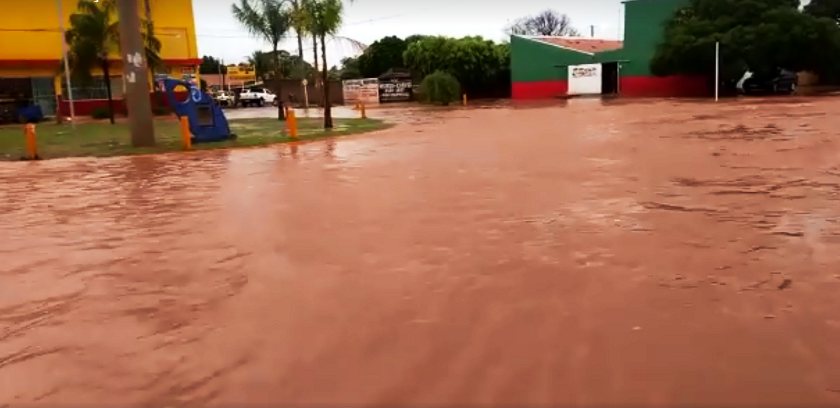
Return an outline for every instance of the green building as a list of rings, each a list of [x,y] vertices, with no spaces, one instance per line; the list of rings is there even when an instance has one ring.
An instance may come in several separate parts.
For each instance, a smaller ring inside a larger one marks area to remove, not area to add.
[[[511,56],[512,98],[519,100],[556,98],[568,95],[617,94],[628,96],[704,96],[710,93],[704,77],[679,76],[659,77],[653,75],[650,70],[650,62],[658,45],[662,40],[664,25],[679,8],[687,4],[689,0],[625,0],[624,42],[566,37],[547,37],[511,36]]]

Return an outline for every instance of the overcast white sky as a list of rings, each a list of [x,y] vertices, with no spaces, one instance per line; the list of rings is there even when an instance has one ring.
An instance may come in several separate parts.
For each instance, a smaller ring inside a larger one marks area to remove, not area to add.
[[[575,25],[582,33],[589,35],[591,25],[595,25],[596,38],[618,39],[620,18],[623,11],[621,0],[520,0],[514,1],[482,0],[357,0],[351,4],[345,0],[345,23],[339,34],[369,44],[384,36],[395,35],[404,38],[413,34],[445,35],[459,37],[469,35],[480,35],[495,41],[507,39],[502,30],[511,20],[550,8],[569,15]],[[198,40],[199,53],[225,59],[225,63],[234,63],[242,61],[255,50],[269,50],[270,46],[252,38],[238,26],[231,14],[232,0],[193,0]],[[357,54],[350,45],[334,40],[327,48],[328,63],[336,66],[342,57]],[[291,52],[296,52],[296,42],[291,39],[281,47]],[[311,60],[311,41],[308,49],[305,42],[304,58]]]

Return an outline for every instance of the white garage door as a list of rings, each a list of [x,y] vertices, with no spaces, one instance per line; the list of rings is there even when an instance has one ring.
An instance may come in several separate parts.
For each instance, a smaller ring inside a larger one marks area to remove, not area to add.
[[[569,78],[568,95],[602,94],[602,68],[601,64],[585,64],[581,65],[569,66]]]

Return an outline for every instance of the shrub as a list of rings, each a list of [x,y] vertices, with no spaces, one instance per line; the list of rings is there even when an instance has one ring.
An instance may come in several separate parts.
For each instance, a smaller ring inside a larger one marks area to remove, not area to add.
[[[457,79],[448,73],[440,71],[437,71],[425,77],[420,86],[420,90],[421,100],[429,103],[438,104],[445,106],[460,99],[460,91],[461,87]]]
[[[101,107],[98,107],[92,110],[91,117],[94,119],[109,119],[110,117],[110,113],[109,109]]]

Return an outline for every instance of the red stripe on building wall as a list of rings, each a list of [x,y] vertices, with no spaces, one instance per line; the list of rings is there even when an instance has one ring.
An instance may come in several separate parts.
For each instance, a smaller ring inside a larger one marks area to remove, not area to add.
[[[109,106],[107,99],[97,99],[95,100],[78,100],[73,102],[75,113],[78,116],[91,116],[94,110],[100,108],[107,109]],[[114,98],[113,102],[115,115],[125,115],[127,112],[126,102],[121,98]],[[150,93],[151,107],[156,108],[162,106],[169,107],[168,98],[161,101],[160,94]],[[60,114],[66,117],[70,117],[69,101],[62,97],[59,102],[58,106]],[[175,92],[176,101],[183,101],[188,97],[188,93],[184,92]]]
[[[672,76],[666,77],[644,76],[634,76],[632,77],[622,77],[620,81],[620,95],[631,97],[704,97],[712,95],[705,78],[696,76]],[[528,100],[551,99],[566,95],[568,91],[568,81],[540,81],[538,82],[517,82],[512,84],[512,99],[517,100]]]
[[[512,99],[517,100],[529,100],[550,99],[567,94],[568,90],[568,82],[565,80],[560,80],[556,81],[522,82],[514,82],[512,85]]]
[[[705,77],[699,76],[670,76],[666,77],[646,76],[635,76],[631,77],[622,77],[620,81],[620,90],[619,94],[622,96],[641,97],[705,97],[711,94]]]
[[[109,109],[109,103],[107,99],[97,99],[95,100],[88,100],[74,101],[73,103],[76,116],[91,116],[94,110],[101,109]],[[114,111],[116,115],[126,115],[126,106],[123,99],[118,99],[116,97],[113,101]],[[69,102],[62,98],[59,102],[59,109],[58,109],[62,116],[69,117],[70,115]]]

